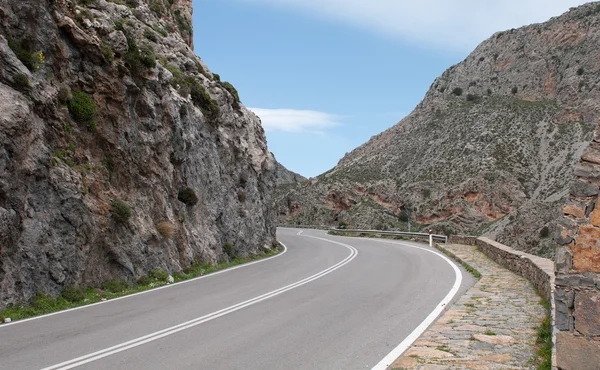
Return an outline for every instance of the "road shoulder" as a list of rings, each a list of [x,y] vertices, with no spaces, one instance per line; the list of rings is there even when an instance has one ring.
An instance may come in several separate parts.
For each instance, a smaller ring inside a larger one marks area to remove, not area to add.
[[[488,258],[474,246],[450,244],[445,246],[450,252],[482,273],[482,278],[472,287],[391,366],[392,369],[435,369],[484,368],[488,369],[511,368],[526,368],[530,366],[536,350],[536,329],[545,316],[545,311],[540,302],[540,298],[529,281],[503,268]]]

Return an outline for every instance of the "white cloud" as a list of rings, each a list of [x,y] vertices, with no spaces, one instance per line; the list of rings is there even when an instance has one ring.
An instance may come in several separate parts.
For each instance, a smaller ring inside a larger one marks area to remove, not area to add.
[[[339,126],[341,117],[339,116],[317,111],[305,110],[283,109],[248,108],[261,118],[262,124],[266,131],[302,132],[322,133],[323,130],[337,126]]]
[[[365,28],[410,42],[424,44],[430,47],[468,51],[495,32],[518,27],[528,24],[542,22],[554,16],[560,15],[571,7],[583,4],[587,1],[577,0],[237,0],[239,1],[259,3],[303,11],[318,17],[339,21]]]

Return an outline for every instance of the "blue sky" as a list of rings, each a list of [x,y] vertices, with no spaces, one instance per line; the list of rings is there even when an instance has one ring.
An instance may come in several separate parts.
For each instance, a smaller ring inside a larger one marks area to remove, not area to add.
[[[493,1],[469,0],[368,0],[194,0],[194,34],[195,52],[202,57],[209,68],[238,89],[242,102],[260,116],[266,131],[269,148],[284,166],[307,177],[315,176],[332,168],[343,155],[366,141],[372,136],[394,125],[418,104],[435,78],[450,66],[463,60],[476,45],[497,31],[545,20],[584,2],[575,0],[515,0]]]

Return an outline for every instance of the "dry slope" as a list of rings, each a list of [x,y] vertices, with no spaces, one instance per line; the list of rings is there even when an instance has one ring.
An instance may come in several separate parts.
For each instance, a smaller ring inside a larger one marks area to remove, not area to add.
[[[412,113],[390,129],[376,136],[341,159],[337,166],[310,182],[278,193],[279,221],[286,223],[332,223],[344,221],[359,227],[405,227],[401,220],[409,216],[415,221],[451,233],[479,233],[485,230],[500,241],[541,255],[552,255],[554,247],[548,232],[553,230],[562,202],[568,191],[572,171],[598,120],[600,69],[600,4],[589,3],[543,23],[497,33],[477,47],[463,62],[450,68],[434,81],[423,100]]]

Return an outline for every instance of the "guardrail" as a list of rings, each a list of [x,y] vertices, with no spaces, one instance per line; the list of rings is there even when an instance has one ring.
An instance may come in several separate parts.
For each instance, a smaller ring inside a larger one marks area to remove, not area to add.
[[[294,228],[311,229],[324,230],[328,230],[332,228],[332,226],[324,225],[292,225],[280,224],[276,226],[278,227],[287,228]]]
[[[346,229],[330,228],[331,231],[339,232],[344,233],[358,233],[379,235],[402,236],[409,237],[422,238],[429,239],[430,246],[433,246],[433,240],[442,241],[443,243],[447,243],[448,237],[444,235],[440,235],[427,233],[409,232],[390,231],[374,230],[368,230]]]

